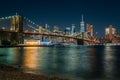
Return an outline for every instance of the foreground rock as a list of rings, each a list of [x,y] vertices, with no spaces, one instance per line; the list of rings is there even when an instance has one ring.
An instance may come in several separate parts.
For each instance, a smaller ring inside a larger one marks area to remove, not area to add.
[[[33,74],[27,73],[22,72],[21,69],[16,68],[9,66],[1,64],[0,65],[0,80],[64,80],[66,79],[62,79],[55,77],[48,76],[40,75]]]

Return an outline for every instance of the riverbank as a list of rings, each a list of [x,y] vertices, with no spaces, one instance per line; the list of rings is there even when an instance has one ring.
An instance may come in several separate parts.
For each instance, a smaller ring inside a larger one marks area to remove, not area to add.
[[[39,75],[28,73],[26,73],[22,72],[22,69],[13,67],[11,66],[6,65],[2,64],[0,64],[0,80],[64,80],[66,79],[61,79],[57,77],[49,76]]]

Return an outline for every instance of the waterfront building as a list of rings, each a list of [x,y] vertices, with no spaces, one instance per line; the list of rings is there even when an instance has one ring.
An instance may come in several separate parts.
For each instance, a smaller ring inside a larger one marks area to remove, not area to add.
[[[112,42],[113,43],[119,43],[120,45],[120,34],[116,34],[113,39]]]
[[[28,39],[24,39],[24,45],[40,45],[40,40]]]
[[[112,40],[114,37],[116,33],[116,29],[111,25],[109,25],[109,26],[105,28],[105,38],[110,41],[112,41]]]

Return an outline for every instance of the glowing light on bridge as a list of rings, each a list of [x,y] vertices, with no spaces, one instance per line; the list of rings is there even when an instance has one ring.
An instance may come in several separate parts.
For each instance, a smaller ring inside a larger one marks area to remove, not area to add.
[[[68,35],[70,34],[66,35],[63,33],[62,32],[57,34],[58,33],[55,34],[51,32],[49,32],[51,31],[47,29],[49,28],[41,28],[43,27],[39,28],[40,26],[29,19],[25,17],[22,18],[22,16],[16,15],[12,16],[4,17],[0,18],[1,23],[3,19],[4,23],[3,24],[7,25],[7,27],[9,26],[6,24],[9,24],[10,28],[11,29],[7,29],[3,30],[10,33],[15,33],[19,32],[17,33],[21,32],[22,33],[21,36],[19,35],[21,37],[23,37],[23,35],[38,35],[42,36],[40,35],[45,36],[49,37],[47,38],[52,37],[58,37],[59,40],[59,37],[64,37],[63,40],[64,42],[65,40],[64,41],[65,37],[67,40],[66,41],[69,39],[67,38],[72,39],[77,39],[75,40],[80,39],[84,39],[86,41],[90,42],[91,40],[87,38],[83,38],[79,35]],[[37,44],[33,42],[31,42],[29,43],[28,41],[27,44]],[[9,18],[9,22],[6,22],[6,20],[8,20]],[[0,26],[4,27],[4,25],[1,25],[0,23]],[[67,28],[69,31],[70,33],[70,28]],[[32,36],[28,37],[31,38],[31,37]],[[23,39],[24,38],[20,39],[23,40]],[[33,36],[32,37],[33,40]],[[83,22],[83,19],[82,20]],[[6,25],[5,27],[6,28]],[[19,31],[20,30],[22,31]]]

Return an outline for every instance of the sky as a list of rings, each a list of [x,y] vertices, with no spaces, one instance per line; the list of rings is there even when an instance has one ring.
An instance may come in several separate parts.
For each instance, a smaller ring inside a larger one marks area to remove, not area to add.
[[[51,29],[53,29],[53,26],[56,25],[60,27],[61,29],[65,29],[67,27],[71,27],[72,24],[75,24],[77,29],[78,30],[80,26],[81,16],[83,13],[84,17],[84,21],[85,23],[89,23],[93,25],[94,31],[94,32],[98,32],[98,36],[101,36],[105,34],[105,27],[111,24],[116,28],[118,33],[120,33],[120,1],[118,0],[1,0],[0,3],[0,17],[8,16],[13,15],[17,14],[15,13],[17,12],[22,15],[28,18],[34,22],[40,25],[49,24]]]

